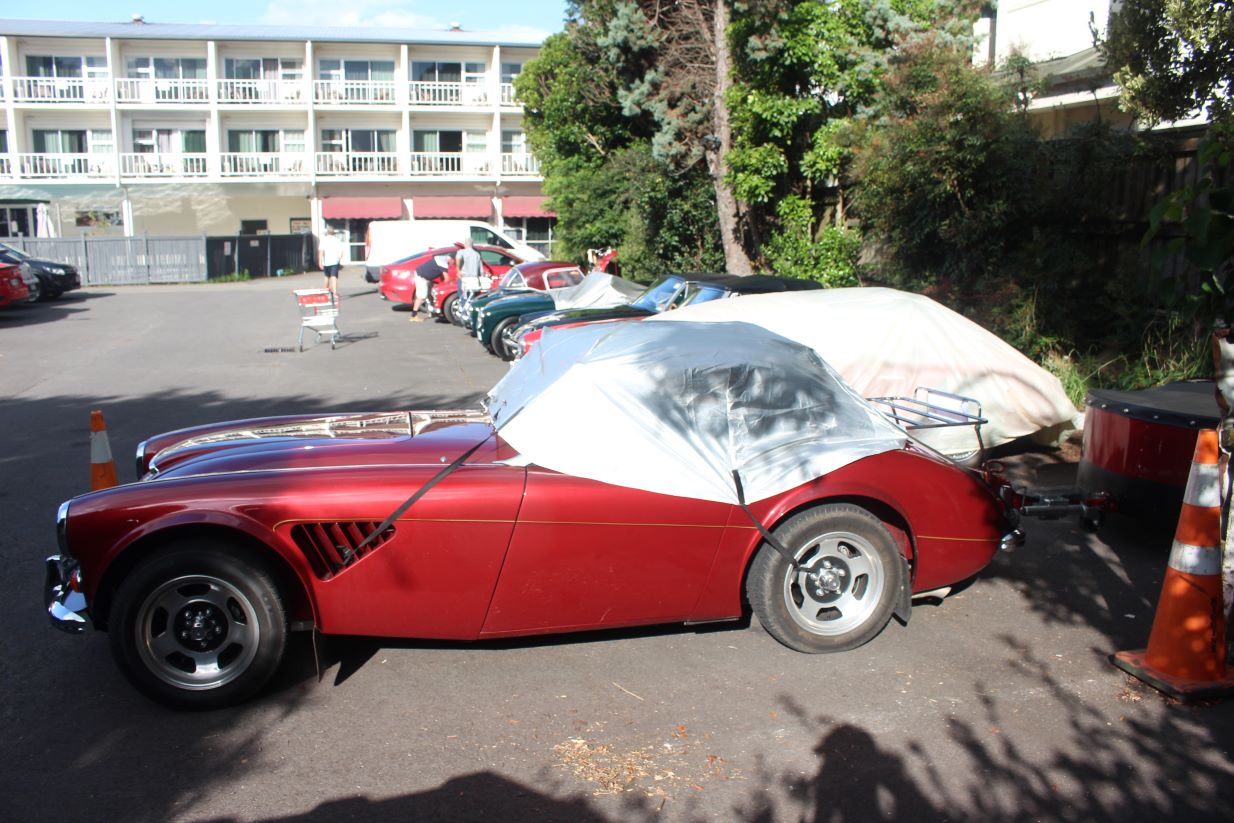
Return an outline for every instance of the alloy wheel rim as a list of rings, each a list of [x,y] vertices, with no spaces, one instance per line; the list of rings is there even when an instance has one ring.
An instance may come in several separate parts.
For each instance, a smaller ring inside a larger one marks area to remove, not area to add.
[[[138,654],[149,671],[162,682],[177,688],[195,691],[217,688],[239,677],[255,659],[261,636],[257,611],[249,597],[228,581],[209,575],[187,575],[167,581],[156,588],[142,603],[135,628]]]
[[[882,560],[867,539],[851,532],[829,532],[805,541],[795,555],[800,570],[787,567],[780,589],[790,616],[795,623],[809,633],[822,636],[838,636],[860,627],[877,608],[887,582]]]

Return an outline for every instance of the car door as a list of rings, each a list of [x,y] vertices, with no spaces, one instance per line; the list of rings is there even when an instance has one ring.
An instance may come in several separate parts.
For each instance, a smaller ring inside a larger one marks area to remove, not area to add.
[[[482,634],[486,636],[534,633],[687,620],[706,579],[732,507],[726,504],[669,496],[625,488],[532,467],[528,470],[526,493]]]

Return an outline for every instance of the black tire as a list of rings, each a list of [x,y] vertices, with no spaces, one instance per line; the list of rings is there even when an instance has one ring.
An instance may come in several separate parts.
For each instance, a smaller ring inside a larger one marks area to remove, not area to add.
[[[442,307],[442,315],[451,323],[458,326],[463,326],[463,321],[459,311],[459,297],[457,292],[447,296],[443,302]]]
[[[114,658],[127,678],[149,698],[174,708],[209,709],[236,704],[253,695],[270,679],[281,661],[286,644],[287,628],[284,606],[269,571],[258,561],[228,545],[206,540],[192,540],[153,555],[136,566],[120,584],[114,598],[109,621],[110,643]]]
[[[495,330],[493,343],[494,353],[504,361],[514,361],[520,353],[521,346],[514,333],[520,325],[517,318],[510,318],[506,321],[502,321]]]
[[[507,331],[517,324],[519,318],[515,317],[507,317],[498,322],[494,327],[488,339],[488,347],[491,352],[503,359],[511,359],[505,357],[503,353],[503,336]]]
[[[897,543],[880,520],[866,510],[850,504],[826,504],[798,513],[775,529],[775,536],[802,566],[796,573],[786,559],[765,542],[756,554],[747,579],[747,598],[765,629],[782,644],[804,653],[827,653],[845,651],[861,646],[878,635],[889,622],[905,581],[905,566]]]

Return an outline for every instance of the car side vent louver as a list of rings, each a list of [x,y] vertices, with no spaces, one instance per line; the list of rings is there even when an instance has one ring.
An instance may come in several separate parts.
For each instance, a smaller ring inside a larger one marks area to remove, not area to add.
[[[360,549],[360,544],[381,526],[379,521],[351,521],[347,522],[326,522],[298,524],[292,528],[291,537],[305,556],[317,577],[323,580],[330,579],[388,541],[396,531],[391,527]]]

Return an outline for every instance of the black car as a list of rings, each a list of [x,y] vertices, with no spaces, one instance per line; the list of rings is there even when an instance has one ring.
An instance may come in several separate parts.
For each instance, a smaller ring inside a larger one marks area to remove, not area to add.
[[[34,275],[38,282],[40,299],[49,300],[58,298],[65,292],[82,287],[80,278],[75,266],[32,257],[24,252],[0,242],[0,262],[21,266],[24,274]]]

